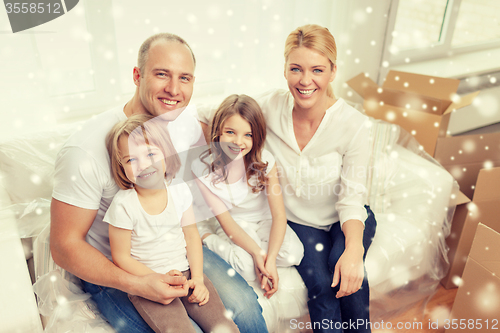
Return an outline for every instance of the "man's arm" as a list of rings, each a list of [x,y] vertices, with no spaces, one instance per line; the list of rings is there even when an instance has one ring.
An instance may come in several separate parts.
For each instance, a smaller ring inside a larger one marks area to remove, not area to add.
[[[156,273],[140,277],[134,276],[124,271],[116,266],[95,248],[86,242],[85,237],[92,224],[98,211],[85,209],[70,205],[52,198],[51,209],[51,219],[50,242],[51,252],[53,259],[58,265],[80,278],[88,282],[103,286],[115,288],[134,295],[138,295],[156,302],[167,304],[177,297],[186,296],[186,291],[179,286],[183,285],[186,281],[185,277],[160,274]]]

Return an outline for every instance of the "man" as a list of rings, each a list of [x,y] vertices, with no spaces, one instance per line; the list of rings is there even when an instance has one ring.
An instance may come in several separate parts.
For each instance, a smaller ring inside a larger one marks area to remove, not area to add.
[[[105,145],[105,137],[114,124],[134,114],[147,113],[164,118],[177,152],[185,151],[200,139],[202,132],[192,109],[188,107],[193,92],[195,61],[192,51],[186,42],[178,36],[170,34],[159,34],[146,39],[139,52],[138,66],[134,68],[133,77],[136,88],[135,94],[128,103],[103,113],[88,122],[65,143],[57,158],[51,214],[51,251],[54,261],[63,268],[81,278],[85,290],[91,294],[103,315],[118,332],[147,332],[151,330],[137,312],[127,297],[127,293],[140,296],[166,305],[177,297],[186,296],[188,289],[180,287],[186,282],[184,277],[156,274],[138,277],[121,270],[112,263],[108,235],[108,225],[101,221],[118,188],[111,175],[108,155]],[[227,273],[230,268],[222,259],[204,248],[204,272],[214,284],[227,309],[233,313],[233,319],[242,332],[267,332],[266,326],[254,292],[238,274],[230,277]]]

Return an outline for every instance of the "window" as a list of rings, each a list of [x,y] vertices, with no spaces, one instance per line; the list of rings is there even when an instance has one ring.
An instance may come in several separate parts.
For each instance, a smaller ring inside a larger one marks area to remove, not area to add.
[[[386,51],[384,57],[386,67],[412,62],[446,57],[458,54],[500,47],[500,1],[496,0],[394,0],[391,7],[386,44]]]

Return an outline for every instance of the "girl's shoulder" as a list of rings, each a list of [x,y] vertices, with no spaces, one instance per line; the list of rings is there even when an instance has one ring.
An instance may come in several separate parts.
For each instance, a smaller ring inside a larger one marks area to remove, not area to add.
[[[261,158],[263,163],[268,163],[267,173],[273,167],[275,163],[275,159],[274,157],[268,150],[264,148],[261,153]]]
[[[116,205],[119,204],[124,205],[128,204],[133,197],[136,194],[134,189],[128,189],[126,190],[120,189],[115,195],[113,198],[112,203]]]

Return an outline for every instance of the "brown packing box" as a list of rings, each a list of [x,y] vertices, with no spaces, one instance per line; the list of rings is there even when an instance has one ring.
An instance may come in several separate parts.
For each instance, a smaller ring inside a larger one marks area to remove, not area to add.
[[[448,274],[443,278],[441,282],[447,289],[457,287],[456,283],[462,275],[472,243],[475,231],[478,223],[482,223],[495,230],[500,232],[500,168],[493,168],[491,169],[482,169],[479,173],[472,202],[465,204],[457,205],[451,228],[450,234],[446,240],[449,249],[448,256],[450,263],[450,268]]]
[[[457,181],[460,186],[460,191],[464,193],[468,198],[472,199],[476,182],[480,169],[495,167],[500,167],[500,133],[491,133],[487,134],[469,135],[442,138],[438,138],[434,157]]]
[[[500,332],[500,234],[494,230],[483,224],[478,224],[477,229],[472,246],[462,278],[462,282],[459,288],[454,302],[449,321],[443,322],[446,332]]]
[[[390,70],[381,88],[374,81],[362,73],[347,81],[348,85],[364,98],[364,108],[367,115],[379,119],[397,124],[413,135],[428,153],[433,157],[435,149],[437,138],[446,136],[451,112],[470,104],[480,91],[459,97],[456,93],[460,81],[456,79],[443,78]]]

